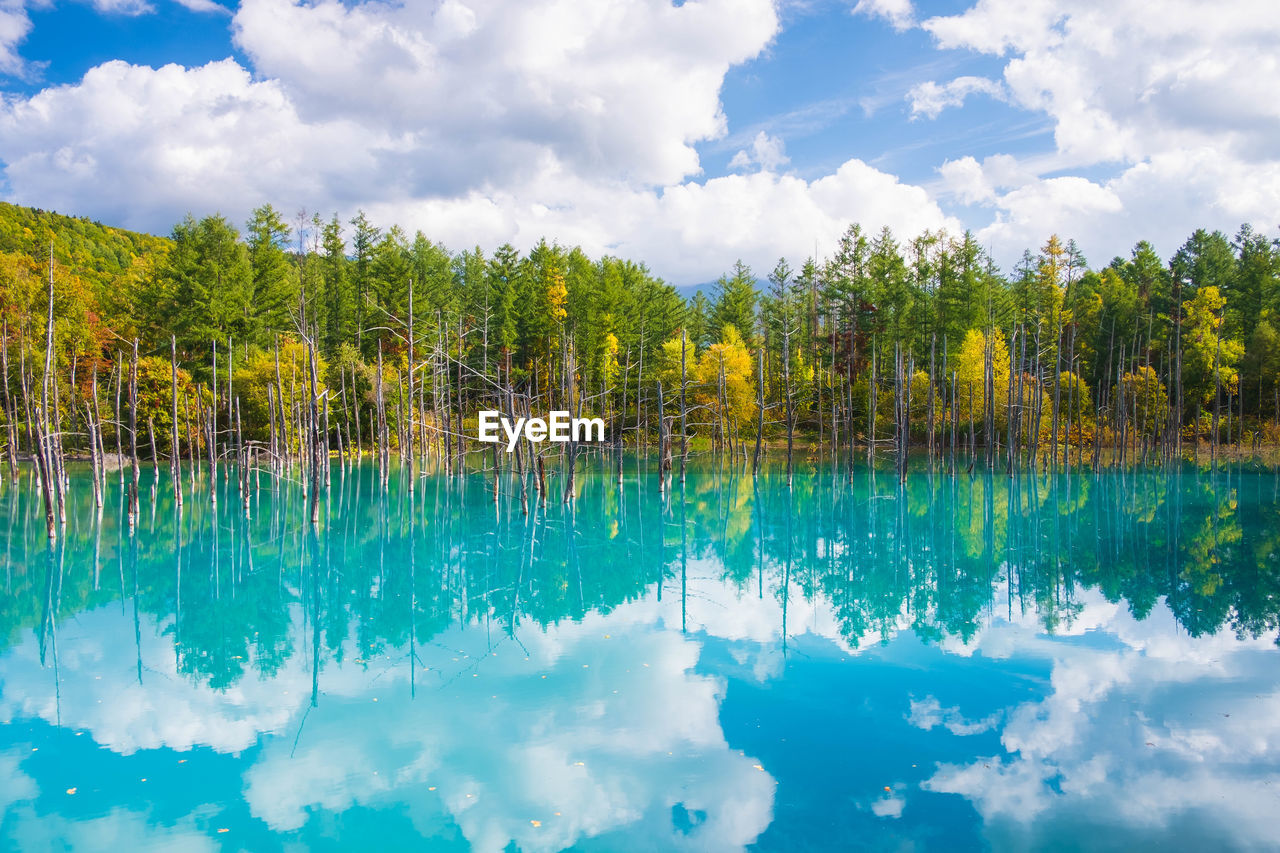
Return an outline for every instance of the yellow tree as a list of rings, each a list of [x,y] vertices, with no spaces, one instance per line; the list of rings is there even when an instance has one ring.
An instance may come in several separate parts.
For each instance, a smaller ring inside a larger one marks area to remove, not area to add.
[[[1235,393],[1239,377],[1237,366],[1243,354],[1243,346],[1239,341],[1225,337],[1223,311],[1226,301],[1216,286],[1200,287],[1193,299],[1184,303],[1184,317],[1182,349],[1183,367],[1183,393],[1187,402],[1199,405],[1209,404],[1219,384],[1226,394]]]
[[[989,349],[993,375],[994,400],[997,427],[1005,423],[1007,404],[1007,385],[1009,374],[1009,351],[1003,333],[997,328],[988,335],[977,329],[970,329],[967,334],[956,357],[955,368],[957,375],[960,416],[962,421],[982,419],[986,404],[986,367]],[[969,405],[972,398],[972,411]]]
[[[735,327],[727,324],[722,328],[720,341],[705,348],[695,359],[691,349],[687,352],[688,398],[691,407],[699,407],[710,414],[693,420],[717,422],[723,417],[729,429],[738,429],[753,422],[756,414],[755,385],[752,354]],[[677,336],[664,342],[659,358],[658,377],[674,399],[680,384],[681,370],[680,365],[681,339]],[[722,371],[723,375],[723,406],[721,399]]]
[[[1134,372],[1122,374],[1121,381],[1123,388],[1124,400],[1136,419],[1140,434],[1155,437],[1162,431],[1167,420],[1169,402],[1166,387],[1159,379],[1154,369],[1149,366],[1139,366]]]

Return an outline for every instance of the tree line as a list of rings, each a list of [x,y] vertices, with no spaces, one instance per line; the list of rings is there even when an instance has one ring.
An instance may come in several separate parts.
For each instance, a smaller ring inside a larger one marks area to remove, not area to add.
[[[1188,446],[1274,442],[1280,417],[1280,243],[1245,224],[1234,236],[1199,229],[1167,260],[1145,241],[1103,266],[1090,267],[1076,243],[1053,236],[1004,274],[972,234],[926,233],[900,240],[887,227],[872,236],[853,224],[824,258],[781,259],[763,279],[740,260],[710,288],[687,300],[643,264],[541,241],[525,254],[509,245],[451,251],[423,234],[376,226],[363,212],[348,221],[299,213],[291,222],[268,204],[254,211],[241,231],[224,216],[186,217],[163,240],[13,205],[0,205],[0,312],[3,316],[5,438],[11,467],[20,450],[35,455],[42,409],[60,447],[125,451],[126,443],[158,458],[185,443],[211,463],[256,448],[280,458],[315,444],[320,452],[435,455],[464,464],[469,421],[481,407],[515,412],[567,408],[606,418],[611,443],[659,446],[668,467],[701,443],[744,458],[785,437],[789,466],[797,439],[855,456],[920,444],[943,456],[1043,462],[1172,457]]]

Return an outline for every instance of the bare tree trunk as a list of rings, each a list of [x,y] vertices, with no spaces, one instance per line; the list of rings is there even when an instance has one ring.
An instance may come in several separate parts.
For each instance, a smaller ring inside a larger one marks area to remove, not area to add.
[[[130,445],[130,465],[131,477],[129,499],[128,521],[131,529],[135,524],[139,513],[139,469],[137,445],[137,381],[138,339],[134,339],[130,364],[129,395],[130,412],[129,419]]]
[[[686,396],[687,376],[686,356],[687,342],[687,333],[682,327],[681,334],[681,378],[680,397],[681,449],[680,472],[680,482],[685,483],[688,452],[687,414],[687,400]]]
[[[765,402],[764,395],[764,374],[763,345],[757,348],[757,424],[753,462],[753,477],[757,476],[760,464],[764,423]]]
[[[46,518],[48,539],[52,542],[57,538],[56,530],[54,496],[56,472],[52,463],[50,440],[48,433],[49,386],[53,367],[54,335],[54,308],[53,251],[51,243],[50,250],[50,268],[49,272],[45,352],[42,383],[40,416],[37,432],[38,441],[37,460],[39,467]]]
[[[175,506],[181,509],[182,501],[180,441],[178,411],[178,393],[176,355],[176,336],[171,335],[171,392],[172,414],[170,465],[173,484]]]
[[[317,359],[314,344],[308,341],[308,355],[310,386],[310,431],[309,435],[311,479],[311,522],[313,526],[319,522],[319,499],[321,488],[322,467],[320,457],[320,442],[317,433],[319,426],[319,415],[317,407],[318,385]],[[378,365],[381,367],[381,351]]]
[[[6,420],[6,454],[11,480],[16,484],[19,478],[16,447],[18,435],[16,424],[16,408],[13,404],[9,386],[8,325],[5,319],[0,335],[0,369],[4,373],[0,380],[3,384],[4,401]]]

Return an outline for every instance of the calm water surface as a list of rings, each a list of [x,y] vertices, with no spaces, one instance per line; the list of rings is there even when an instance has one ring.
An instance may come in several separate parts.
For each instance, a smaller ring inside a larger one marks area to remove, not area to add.
[[[66,535],[49,549],[31,483],[0,489],[0,849],[452,850],[1273,849],[1280,843],[1280,481],[1272,471],[1249,470],[948,476],[916,467],[904,488],[888,473],[806,462],[789,491],[775,461],[758,479],[701,461],[663,497],[646,462],[628,458],[621,487],[603,459],[585,459],[573,511],[556,501],[523,517],[513,484],[504,479],[498,507],[484,476],[414,478],[396,468],[384,494],[371,467],[335,476],[320,527],[308,525],[299,486],[262,479],[246,515],[233,478],[211,507],[207,477],[178,514],[166,474],[155,488],[144,470],[142,519],[131,535],[114,475],[100,521],[83,472],[74,474]]]

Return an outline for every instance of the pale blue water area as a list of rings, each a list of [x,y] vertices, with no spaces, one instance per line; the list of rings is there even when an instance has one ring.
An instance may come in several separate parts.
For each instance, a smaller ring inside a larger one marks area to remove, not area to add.
[[[168,476],[143,471],[142,516],[130,534],[115,473],[99,520],[85,471],[73,471],[65,533],[51,549],[33,482],[0,488],[0,628],[0,848],[20,850],[796,850],[1194,850],[1275,849],[1280,843],[1280,478],[1249,466],[1032,474],[932,472],[918,461],[904,487],[891,472],[805,460],[788,491],[778,459],[754,483],[749,471],[700,459],[662,495],[652,461],[627,457],[621,486],[608,455],[582,459],[573,509],[557,498],[522,515],[515,483],[504,473],[497,507],[485,474],[415,476],[394,464],[385,494],[371,465],[334,476],[314,530],[298,483],[259,478],[246,516],[234,475],[212,507],[205,473],[178,514]]]

